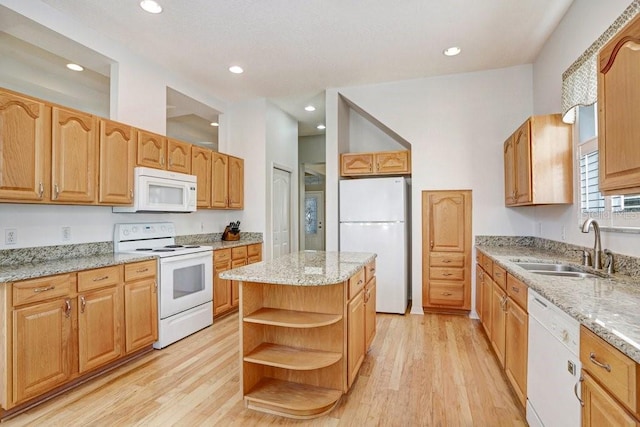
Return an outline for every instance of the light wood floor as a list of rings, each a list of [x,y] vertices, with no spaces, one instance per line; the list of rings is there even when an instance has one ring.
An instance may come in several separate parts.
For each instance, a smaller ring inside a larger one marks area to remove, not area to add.
[[[5,422],[2,426],[191,426],[244,426],[282,425],[347,426],[500,426],[526,425],[523,414],[510,390],[478,322],[459,316],[437,315],[378,315],[376,338],[352,389],[329,415],[312,421],[294,421],[245,409],[239,391],[238,318],[236,314],[218,321],[214,325],[161,351],[154,351],[131,363]]]

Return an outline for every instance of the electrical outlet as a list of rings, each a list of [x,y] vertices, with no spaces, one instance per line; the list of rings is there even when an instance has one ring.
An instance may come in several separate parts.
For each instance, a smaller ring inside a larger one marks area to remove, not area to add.
[[[69,226],[63,226],[62,229],[62,240],[65,241],[70,241],[71,239],[71,227]]]
[[[17,229],[13,228],[9,228],[5,229],[5,244],[8,245],[13,245],[17,244]]]

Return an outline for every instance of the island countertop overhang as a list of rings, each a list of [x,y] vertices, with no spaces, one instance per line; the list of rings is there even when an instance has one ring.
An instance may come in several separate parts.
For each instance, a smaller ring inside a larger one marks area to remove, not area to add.
[[[318,286],[329,285],[343,282],[347,280],[358,271],[377,257],[376,253],[350,252],[301,251],[281,256],[272,260],[257,263],[225,271],[220,273],[220,278],[239,281],[298,286]]]

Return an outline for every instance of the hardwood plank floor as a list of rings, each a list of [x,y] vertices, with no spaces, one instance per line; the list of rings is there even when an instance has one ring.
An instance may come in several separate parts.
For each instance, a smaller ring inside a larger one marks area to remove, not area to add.
[[[236,314],[218,321],[210,327],[162,350],[150,353],[91,382],[85,384],[5,422],[3,426],[238,426],[287,425],[334,426],[504,426],[525,425],[524,416],[478,322],[462,316],[428,314],[424,316],[379,314],[377,318],[377,335],[352,388],[329,415],[310,421],[297,421],[244,409],[239,389],[238,318]]]

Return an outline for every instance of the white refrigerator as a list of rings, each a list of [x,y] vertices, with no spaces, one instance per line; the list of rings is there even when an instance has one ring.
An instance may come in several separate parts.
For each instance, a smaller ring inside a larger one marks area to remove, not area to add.
[[[357,252],[373,252],[377,254],[376,263],[376,312],[404,314],[408,304],[409,275],[409,239],[407,215],[408,211],[408,183],[404,178],[392,177],[388,178],[354,179],[340,181],[340,203],[339,207],[340,217],[340,251]]]

